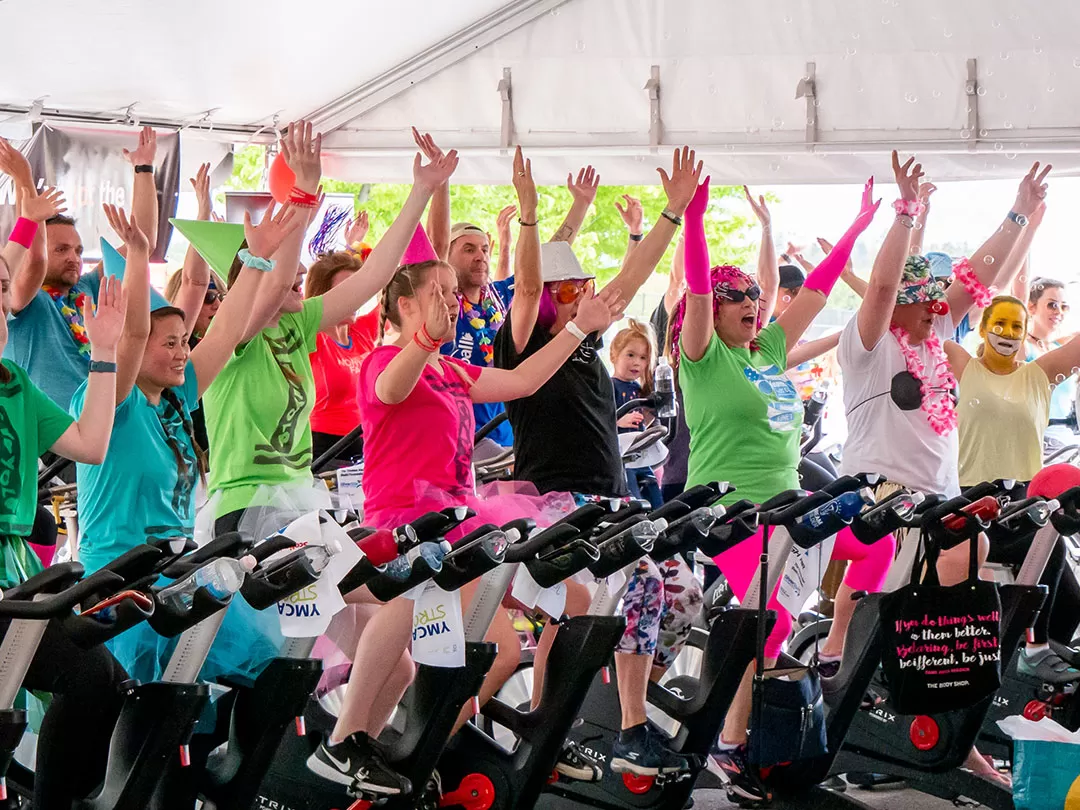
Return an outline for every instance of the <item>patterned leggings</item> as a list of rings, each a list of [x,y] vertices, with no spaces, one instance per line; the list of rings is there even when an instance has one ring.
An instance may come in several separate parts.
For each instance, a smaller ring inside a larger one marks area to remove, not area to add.
[[[629,578],[628,586],[620,604],[619,614],[626,617],[627,627],[617,647],[619,653],[643,655],[653,655],[655,666],[669,667],[687,640],[694,620],[702,610],[703,598],[702,590],[686,563],[680,558],[670,559],[658,564],[647,557],[641,560]]]

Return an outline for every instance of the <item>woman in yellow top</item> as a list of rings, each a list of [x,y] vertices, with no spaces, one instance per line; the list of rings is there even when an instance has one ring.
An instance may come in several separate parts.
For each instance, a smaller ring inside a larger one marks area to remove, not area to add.
[[[1026,363],[1023,358],[1028,325],[1028,311],[1019,299],[1004,295],[993,298],[982,314],[978,334],[984,339],[975,358],[956,343],[946,343],[946,352],[955,377],[959,380],[959,401],[956,409],[959,433],[959,479],[962,487],[1000,478],[1010,478],[1027,484],[1042,467],[1043,433],[1047,425],[1051,391],[1054,379],[1064,379],[1080,362],[1080,340],[1075,340]],[[1031,630],[1026,648],[1019,660],[1019,670],[1050,682],[1062,683],[1080,679],[1080,672],[1049,648],[1049,621],[1064,564],[1064,549],[1058,543],[1041,581],[1049,587],[1049,596]],[[991,543],[989,561],[1021,564],[1027,544]]]

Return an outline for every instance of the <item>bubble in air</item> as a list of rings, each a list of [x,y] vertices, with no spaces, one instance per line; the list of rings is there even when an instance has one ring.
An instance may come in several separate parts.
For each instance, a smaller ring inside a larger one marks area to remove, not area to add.
[[[578,52],[584,52],[586,48],[586,43],[582,40],[576,40],[575,47]]]
[[[556,8],[550,11],[550,16],[554,17],[559,15],[560,13],[560,9]]]
[[[792,22],[792,18],[789,14],[784,17],[784,23],[789,24]]]
[[[984,263],[987,265],[992,265],[996,262],[992,255],[987,255],[984,259]]]
[[[1008,160],[1015,160],[1016,156],[1018,155],[1014,152],[1010,152],[1005,155]]]
[[[999,152],[1003,150],[1003,144],[1000,142],[995,142],[994,146],[994,150]]]
[[[1032,34],[1032,40],[1034,41],[1038,41],[1042,40],[1040,35],[1036,33],[1037,34]]]
[[[855,48],[849,46],[845,48],[845,53],[848,57],[856,55],[857,52]]]
[[[1055,383],[1059,384],[1064,382],[1066,378],[1067,377],[1063,374],[1058,374],[1055,378]]]
[[[943,31],[943,36],[947,39],[952,38],[953,34],[950,30],[946,29],[944,30]]]
[[[1006,119],[1003,123],[1003,128],[1007,130],[1013,128],[1013,125],[1011,121],[1007,120]]]
[[[905,101],[911,104],[917,103],[918,99],[917,95],[911,92],[907,92],[904,96]]]
[[[940,90],[935,89],[932,93],[932,97],[936,99],[941,97],[942,93]]]
[[[999,335],[1003,334],[1004,330],[1001,325],[997,325],[992,328],[992,330],[995,334]]]
[[[993,20],[991,24],[994,29],[1000,28],[1002,24],[1000,20]]]
[[[1033,49],[1033,53],[1037,56],[1041,55],[1043,53],[1043,49],[1037,46]]]
[[[921,230],[923,226],[921,222],[917,221],[913,224],[914,229],[917,230]]]
[[[890,24],[891,22],[890,18],[883,17],[881,20],[882,25],[886,26]]]
[[[772,120],[772,125],[774,129],[781,129],[784,124],[784,119],[777,117]]]
[[[770,167],[771,171],[775,172],[779,172],[781,168],[781,164],[775,162],[770,164]]]
[[[1079,69],[1080,69],[1080,58],[1075,58],[1073,61],[1073,67]]]
[[[989,132],[988,129],[984,128],[980,129],[979,133],[980,137],[984,138],[988,136]]]
[[[970,139],[971,135],[971,130],[966,128],[961,130],[960,135],[961,139]]]
[[[1055,89],[1053,86],[1048,86],[1046,92],[1049,93],[1053,93]]]
[[[709,91],[710,95],[717,95],[719,91],[718,92],[718,87],[715,85],[709,85]]]
[[[1008,60],[1010,56],[1009,52],[1007,51],[1001,51],[999,55],[999,58],[1004,61]]]
[[[974,408],[979,406],[980,402],[981,401],[977,398],[973,398],[969,400],[969,405]]]
[[[981,97],[981,96],[985,96],[987,92],[986,88],[982,86],[979,86],[977,90],[977,95]]]
[[[857,32],[853,32],[851,35],[852,39],[856,40],[860,39],[861,34]]]
[[[665,32],[663,36],[664,41],[669,41],[671,38],[671,33],[669,32]]]

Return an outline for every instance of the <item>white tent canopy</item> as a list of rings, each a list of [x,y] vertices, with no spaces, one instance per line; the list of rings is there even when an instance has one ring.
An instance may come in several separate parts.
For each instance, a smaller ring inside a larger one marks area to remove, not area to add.
[[[1009,0],[771,0],[761,3],[725,0],[401,0],[392,3],[349,0],[224,0],[164,4],[143,0],[53,0],[0,2],[0,27],[29,34],[9,37],[0,60],[0,117],[9,116],[5,126],[50,119],[183,126],[185,151],[207,151],[207,142],[236,143],[270,139],[274,125],[305,114],[326,134],[326,173],[337,178],[375,182],[409,180],[413,147],[407,126],[414,124],[464,154],[458,182],[506,183],[511,150],[518,142],[530,151],[541,182],[559,182],[569,169],[591,161],[607,183],[651,183],[673,145],[694,144],[719,182],[854,182],[888,166],[882,156],[895,146],[931,161],[935,180],[1013,177],[1032,159],[1050,160],[1061,173],[1080,174],[1080,5],[1064,0],[1025,4]]]

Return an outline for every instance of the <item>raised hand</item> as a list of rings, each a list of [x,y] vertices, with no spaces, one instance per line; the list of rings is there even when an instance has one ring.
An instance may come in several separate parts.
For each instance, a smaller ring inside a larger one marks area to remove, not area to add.
[[[45,189],[41,195],[33,195],[31,190],[19,185],[18,198],[21,216],[41,224],[50,218],[66,211],[66,202],[61,191],[51,187]]]
[[[908,201],[917,201],[921,180],[923,173],[921,164],[914,162],[915,158],[911,157],[903,165],[899,163],[898,153],[894,150],[892,154],[892,164],[895,180],[899,188],[901,199]]]
[[[1040,170],[1040,162],[1035,162],[1027,174],[1021,181],[1013,208],[1016,213],[1030,216],[1043,202],[1047,194],[1048,186],[1044,181],[1053,167],[1048,164]]]
[[[763,195],[759,196],[756,202],[750,193],[748,188],[745,184],[743,187],[745,197],[759,221],[763,229],[771,229],[771,214],[768,209]]]
[[[643,227],[643,209],[641,201],[627,194],[623,194],[622,197],[626,204],[625,208],[616,200],[614,204],[626,226],[631,234],[641,234]]]
[[[321,176],[321,132],[313,135],[311,123],[301,120],[289,124],[285,135],[281,140],[281,150],[288,165],[293,171],[296,177],[296,186],[306,192],[314,194],[318,189]]]
[[[497,229],[498,244],[503,245],[509,245],[511,234],[511,222],[517,211],[516,205],[508,205],[499,212],[496,223]]]
[[[707,176],[697,187],[693,196],[685,210],[685,215],[690,218],[703,218],[708,205],[710,190],[709,188],[711,176]]]
[[[512,183],[517,193],[519,204],[526,206],[530,205],[535,207],[537,200],[537,191],[531,168],[531,160],[526,160],[523,156],[522,148],[518,146],[515,151],[513,163],[513,172]]]
[[[621,319],[628,302],[620,296],[622,291],[608,287],[596,295],[593,281],[589,281],[585,286],[578,308],[577,313],[573,320],[581,330],[587,334],[596,332],[602,334],[612,323]]]
[[[825,255],[831,253],[834,247],[833,244],[824,238],[818,237],[816,241]],[[853,262],[849,255],[843,273],[853,273]]]
[[[146,165],[153,165],[156,155],[157,146],[156,133],[151,126],[144,126],[139,133],[138,144],[134,151],[123,149],[122,154],[133,166]]]
[[[802,255],[804,248],[800,247],[789,241],[784,252],[789,257],[794,258]]]
[[[444,156],[444,152],[434,141],[431,135],[427,133],[421,134],[414,125],[412,129],[414,140],[421,152],[429,161],[434,161]]]
[[[101,281],[96,308],[90,296],[86,296],[83,306],[83,318],[88,339],[93,348],[109,351],[116,349],[123,331],[126,309],[126,294],[123,289],[121,279],[114,277],[104,277]]]
[[[272,257],[287,236],[303,224],[305,218],[296,216],[296,209],[290,204],[285,205],[275,213],[273,200],[257,227],[253,224],[249,212],[245,212],[244,221],[245,238],[247,242],[249,251],[252,255],[267,259]]]
[[[7,140],[0,138],[0,172],[9,175],[17,186],[31,190],[35,189],[33,174],[28,160],[19,150],[10,145]]]
[[[348,221],[345,231],[345,240],[348,245],[352,245],[358,242],[363,242],[369,231],[369,216],[366,210],[361,210],[355,220]]]
[[[133,213],[129,218],[123,209],[111,204],[106,204],[102,207],[110,226],[128,248],[129,252],[133,251],[140,252],[149,252],[149,243],[147,237],[139,227]]]
[[[448,182],[450,177],[456,169],[458,164],[458,152],[452,149],[449,153],[433,160],[428,165],[422,165],[421,157],[419,153],[415,156],[413,170],[414,184],[431,192]]]
[[[450,337],[453,321],[450,309],[437,282],[433,279],[429,286],[429,300],[424,325],[429,336],[436,341],[441,341]]]
[[[568,174],[567,187],[576,203],[581,202],[587,205],[591,204],[596,196],[600,180],[599,174],[589,165],[579,171],[576,182],[572,173]]]
[[[210,221],[212,212],[212,202],[210,192],[210,163],[202,163],[199,168],[196,177],[189,180],[196,195],[198,206],[197,220]]]
[[[860,211],[855,221],[854,225],[860,233],[869,226],[881,204],[881,199],[873,201],[874,180],[872,175],[865,184],[861,199]],[[914,171],[918,171],[920,167],[916,165]]]
[[[662,168],[657,169],[668,200],[668,209],[680,217],[696,193],[703,167],[703,162],[696,162],[696,152],[685,145],[681,150],[674,150],[671,176]]]
[[[930,197],[938,190],[935,184],[931,182],[924,182],[920,184],[918,192],[918,199],[925,205],[930,205]]]

